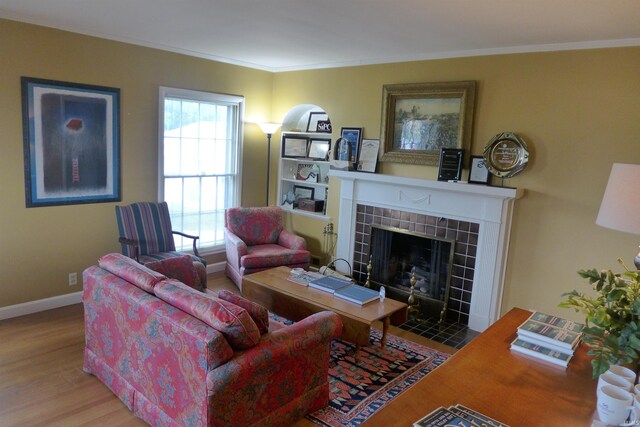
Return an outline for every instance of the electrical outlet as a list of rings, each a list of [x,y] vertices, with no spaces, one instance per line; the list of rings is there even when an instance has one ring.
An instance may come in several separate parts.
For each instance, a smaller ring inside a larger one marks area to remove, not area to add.
[[[73,286],[77,285],[77,273],[75,272],[71,273],[69,273],[68,278],[68,282],[69,286]]]

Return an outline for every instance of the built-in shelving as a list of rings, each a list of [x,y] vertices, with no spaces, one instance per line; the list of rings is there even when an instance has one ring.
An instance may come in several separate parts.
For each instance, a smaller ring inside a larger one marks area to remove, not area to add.
[[[328,157],[324,159],[306,157],[312,140],[328,140],[330,145],[332,135],[328,133],[306,132],[311,114],[326,114],[322,108],[311,104],[303,104],[295,107],[284,117],[281,136],[278,184],[278,203],[282,208],[299,215],[327,220],[330,219],[326,216],[329,175],[329,166]],[[288,138],[303,139],[307,141],[307,152],[303,155],[292,157],[286,155],[283,148],[283,141]],[[300,198],[308,198],[325,203],[323,209],[317,212],[298,209],[297,204]]]

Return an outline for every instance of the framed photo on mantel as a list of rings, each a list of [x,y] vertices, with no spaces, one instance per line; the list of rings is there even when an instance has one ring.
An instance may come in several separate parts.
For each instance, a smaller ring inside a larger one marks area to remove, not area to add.
[[[490,181],[491,175],[488,169],[483,156],[471,156],[470,168],[469,173],[469,183],[480,184],[488,185]]]

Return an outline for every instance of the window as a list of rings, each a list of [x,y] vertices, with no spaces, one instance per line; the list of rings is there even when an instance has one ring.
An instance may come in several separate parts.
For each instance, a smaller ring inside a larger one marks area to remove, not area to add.
[[[160,102],[159,199],[168,203],[173,229],[188,234],[200,236],[199,248],[216,250],[224,246],[224,209],[239,206],[241,186],[241,120],[244,97],[160,87]],[[174,235],[177,250],[190,250],[191,240]]]

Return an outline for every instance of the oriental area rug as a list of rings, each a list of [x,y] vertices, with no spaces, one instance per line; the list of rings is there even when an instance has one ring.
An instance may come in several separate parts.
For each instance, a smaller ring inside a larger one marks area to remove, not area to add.
[[[329,366],[329,381],[330,385],[329,406],[306,416],[309,420],[316,424],[333,427],[340,426],[358,426],[398,395],[410,387],[449,358],[449,354],[432,349],[395,336],[387,333],[387,344],[384,350],[380,348],[381,331],[372,327],[371,336],[371,346],[361,347],[358,363],[354,361],[355,346],[339,339],[333,339],[331,346],[331,358]],[[273,314],[272,319],[285,324],[291,322]]]

